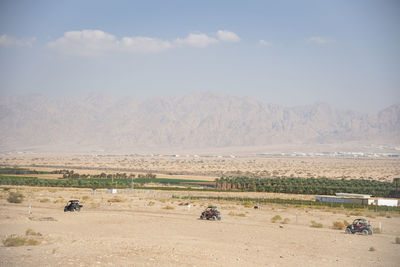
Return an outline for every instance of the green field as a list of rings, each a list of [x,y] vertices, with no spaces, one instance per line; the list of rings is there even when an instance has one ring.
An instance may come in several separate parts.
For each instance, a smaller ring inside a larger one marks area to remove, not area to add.
[[[130,188],[132,180],[130,179],[105,179],[79,178],[57,179],[43,179],[35,177],[31,177],[19,176],[20,177],[12,176],[0,175],[0,185],[23,185],[32,186],[55,187],[66,187],[89,188]],[[133,180],[135,188],[141,187],[145,184],[151,183],[169,185],[191,187],[198,187],[198,189],[203,186],[207,187],[213,185],[214,183],[207,182],[199,180],[168,179],[166,178],[137,178]],[[158,188],[164,188],[163,186]]]
[[[0,168],[0,174],[13,174],[17,175],[34,174],[49,174],[52,172],[41,171],[31,170],[23,168],[13,167],[15,168],[4,167],[6,168]]]

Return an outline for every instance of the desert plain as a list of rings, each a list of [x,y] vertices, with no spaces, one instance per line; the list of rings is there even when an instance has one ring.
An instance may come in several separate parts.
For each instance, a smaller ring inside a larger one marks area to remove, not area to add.
[[[122,190],[116,194],[109,194],[106,189],[99,189],[94,192],[90,189],[13,186],[1,186],[0,191],[0,238],[3,242],[9,237],[18,237],[37,240],[36,244],[16,247],[0,245],[0,266],[295,266],[400,266],[400,245],[394,241],[400,236],[400,214],[338,208],[266,204],[262,204],[259,209],[240,201],[231,201],[203,199],[187,199],[186,196],[225,196],[261,198],[282,198],[313,199],[314,195],[297,195],[249,192],[202,192],[146,190],[142,189]],[[239,172],[256,174],[265,171],[271,174],[275,171],[286,176],[301,174],[306,176],[340,178],[346,176],[390,181],[399,175],[400,165],[397,159],[386,159],[269,158],[219,158],[215,159],[199,158],[189,159],[185,158],[125,157],[53,157],[47,158],[14,156],[1,158],[2,165],[21,166],[44,170],[53,170],[57,167],[75,170],[80,173],[120,172],[135,173],[154,172],[159,177],[176,177],[201,179],[211,181],[222,173]],[[345,234],[343,229],[334,229],[333,222],[350,222],[359,217],[366,217],[375,229],[380,228],[382,233],[376,233],[371,236]],[[200,213],[209,205],[217,205],[222,215],[222,221],[199,220]],[[69,199],[78,199],[83,205],[82,212],[64,212],[63,209]],[[18,204],[7,202],[8,192],[21,192],[24,196],[23,202]],[[281,216],[275,223],[271,219],[277,215]],[[311,227],[313,220],[321,228]],[[46,175],[51,180],[58,175]]]
[[[314,209],[307,207],[295,207],[267,204],[258,209],[237,202],[198,200],[187,200],[176,197],[197,193],[142,190],[109,195],[106,190],[98,190],[95,194],[89,189],[39,188],[20,187],[8,189],[17,190],[27,196],[22,204],[7,203],[6,192],[2,189],[0,203],[0,236],[3,240],[10,236],[30,237],[39,241],[39,245],[15,247],[0,246],[0,266],[294,266],[398,266],[400,259],[400,245],[395,243],[396,236],[400,236],[400,216],[396,214],[380,214],[362,211],[358,212],[338,209]],[[351,221],[361,215],[366,216],[374,227],[382,226],[382,233],[369,236],[357,235],[346,235],[343,230],[331,229],[334,221]],[[199,215],[210,204],[219,206],[222,216],[222,221],[199,220]],[[68,199],[80,199],[84,206],[82,212],[64,212],[63,208]],[[287,223],[279,222],[273,223],[271,219],[278,214]],[[322,228],[311,228],[311,220],[323,224]],[[41,235],[25,236],[28,229]],[[249,193],[231,193],[241,196]],[[262,193],[263,198],[269,193]]]

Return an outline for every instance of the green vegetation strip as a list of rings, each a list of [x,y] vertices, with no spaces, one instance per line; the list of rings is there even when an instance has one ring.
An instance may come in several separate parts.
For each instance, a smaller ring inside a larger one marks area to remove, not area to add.
[[[333,195],[338,192],[347,193],[370,194],[368,195],[387,197],[394,197],[400,194],[396,190],[396,180],[392,183],[373,180],[353,179],[348,180],[344,179],[312,178],[284,178],[280,177],[276,178],[259,178],[237,177],[223,177],[216,180],[217,188],[225,191],[237,190],[242,191],[267,192],[301,194],[326,195]]]
[[[258,198],[236,197],[207,196],[178,196],[174,195],[171,197],[179,199],[199,200],[201,199],[206,200],[229,201],[239,202],[246,203],[248,202],[258,204],[264,204],[268,203],[286,205],[300,206],[317,207],[315,208],[322,207],[342,208],[347,209],[364,209],[376,211],[387,211],[395,213],[400,213],[400,207],[378,206],[367,205],[353,204],[340,203],[322,202],[318,202],[310,200],[287,199],[273,198]]]
[[[0,174],[14,174],[18,175],[25,174],[49,174],[52,172],[40,171],[32,170],[21,168],[0,168]]]
[[[81,178],[77,179],[73,178],[63,179],[43,179],[35,177],[20,177],[0,175],[0,185],[24,185],[31,186],[54,187],[66,187],[89,188],[131,188],[131,179],[110,179],[87,179]],[[208,184],[207,182],[196,180],[166,179],[168,178],[138,178],[133,180],[136,189],[137,188],[167,190],[191,190],[191,188],[169,187],[165,189],[167,187],[143,187],[142,184],[148,183],[169,184],[183,186],[201,186],[200,182],[204,182],[204,186]],[[197,188],[201,191],[206,189]],[[190,184],[195,182],[197,184]]]

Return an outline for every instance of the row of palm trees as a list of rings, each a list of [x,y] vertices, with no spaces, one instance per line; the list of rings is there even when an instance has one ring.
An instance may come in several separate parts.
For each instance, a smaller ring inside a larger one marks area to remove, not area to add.
[[[390,196],[396,189],[395,182],[393,183],[371,180],[349,179],[351,180],[340,179],[342,180],[323,178],[259,178],[237,177],[222,177],[215,180],[217,189],[222,190],[254,191],[263,192],[293,193],[298,194],[325,194],[332,195],[338,192],[352,193],[369,194],[379,196]]]

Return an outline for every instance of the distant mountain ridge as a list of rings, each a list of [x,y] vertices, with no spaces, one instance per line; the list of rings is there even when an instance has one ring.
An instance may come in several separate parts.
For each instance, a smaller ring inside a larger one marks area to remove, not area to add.
[[[322,103],[298,107],[285,107],[264,103],[251,98],[222,95],[211,93],[194,93],[181,97],[161,97],[138,100],[134,98],[113,98],[98,93],[79,98],[66,97],[58,99],[52,99],[39,95],[9,96],[0,98],[0,122],[3,127],[0,132],[0,147],[3,151],[48,149],[64,151],[87,150],[125,151],[130,149],[163,148],[192,148],[258,146],[276,144],[320,144],[352,141],[379,142],[400,145],[400,105],[393,105],[375,114],[363,114],[353,111],[339,110]]]

